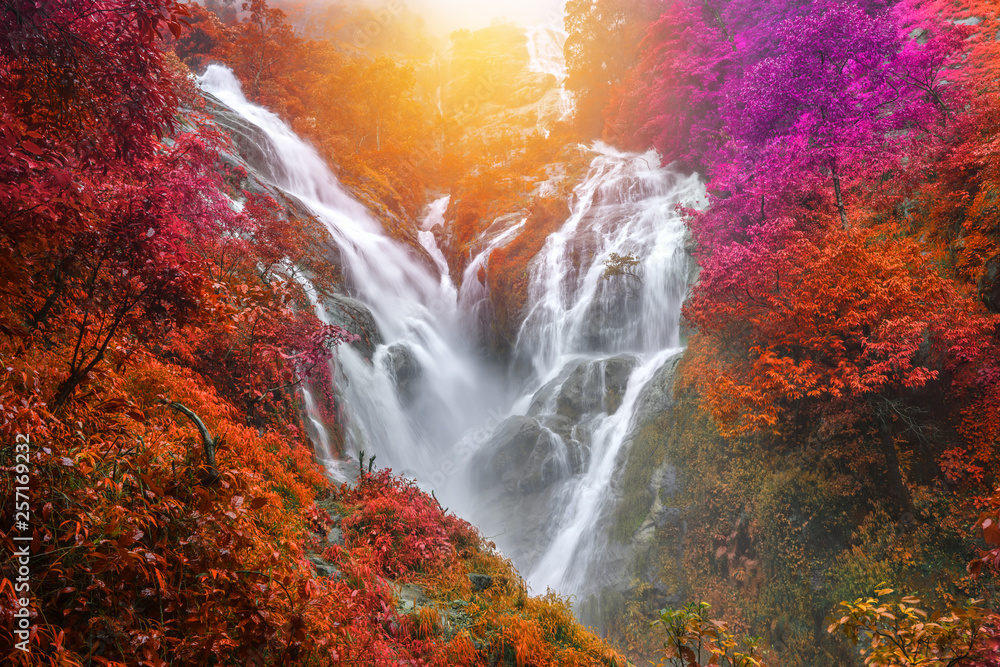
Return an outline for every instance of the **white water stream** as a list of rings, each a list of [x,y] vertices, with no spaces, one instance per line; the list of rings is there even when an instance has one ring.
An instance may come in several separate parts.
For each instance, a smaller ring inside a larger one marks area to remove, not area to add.
[[[527,313],[513,353],[531,369],[521,382],[511,413],[530,417],[549,433],[556,435],[578,465],[572,474],[554,484],[543,498],[550,506],[550,517],[529,545],[505,534],[497,539],[522,567],[529,566],[528,581],[537,592],[549,587],[567,593],[585,593],[599,586],[602,554],[606,549],[607,512],[617,497],[615,477],[623,465],[620,456],[638,416],[641,392],[667,360],[680,352],[680,309],[687,290],[690,265],[684,249],[685,227],[676,205],[697,205],[704,194],[697,176],[683,176],[659,167],[658,155],[626,154],[598,143],[588,176],[575,190],[570,215],[560,230],[550,235],[531,267]],[[634,275],[604,279],[605,262],[614,253],[640,258]],[[628,378],[616,410],[608,402],[609,390]],[[575,421],[571,428],[565,422],[570,413]]]
[[[526,29],[527,47],[529,55],[529,71],[553,75],[559,89],[558,112],[556,120],[564,120],[572,114],[574,107],[573,95],[563,86],[567,76],[567,71],[563,50],[568,33],[563,28],[561,15],[558,21],[552,20],[547,23],[530,26]]]
[[[530,268],[527,314],[513,353],[519,370],[510,381],[478,361],[474,325],[489,316],[488,257],[523,230],[524,220],[495,235],[465,270],[460,293],[451,282],[447,264],[430,231],[443,221],[447,199],[431,204],[418,237],[434,265],[412,249],[387,237],[373,216],[341,187],[321,157],[273,114],[247,101],[230,70],[211,65],[198,84],[262,132],[273,184],[303,202],[326,226],[339,249],[354,298],[369,308],[383,338],[369,360],[351,345],[337,348],[335,385],[340,396],[350,447],[378,455],[377,463],[413,477],[461,515],[500,530],[497,542],[525,573],[536,592],[548,586],[567,594],[588,591],[588,575],[601,561],[603,519],[616,493],[614,478],[640,405],[642,390],[681,345],[678,324],[688,276],[683,223],[674,206],[695,204],[703,194],[696,177],[682,177],[659,167],[657,155],[624,154],[598,144],[588,176],[576,188],[565,225],[551,235]],[[549,448],[547,492],[536,496],[536,525],[474,481],[503,425],[517,419],[533,421],[539,430],[538,447]],[[612,252],[641,257],[637,276],[601,280],[605,261]],[[329,456],[330,444],[306,392],[305,399],[321,458]],[[330,322],[338,302],[315,302],[317,315]],[[533,62],[543,63],[542,38],[532,38]],[[570,425],[564,413],[567,402],[582,405]],[[534,530],[529,549],[520,538]]]
[[[212,64],[199,79],[200,86],[261,131],[269,145],[260,147],[267,157],[275,186],[298,198],[324,223],[340,250],[345,272],[357,298],[372,312],[383,340],[370,361],[351,345],[337,348],[338,389],[342,394],[352,455],[361,449],[378,456],[377,463],[436,487],[437,494],[446,496],[450,482],[439,473],[449,446],[464,432],[485,419],[486,407],[496,400],[473,353],[471,341],[461,336],[455,289],[412,250],[388,237],[366,208],[346,193],[314,148],[295,135],[276,115],[247,101],[230,69]],[[396,392],[400,359],[413,371],[411,396],[407,401]],[[458,509],[460,499],[447,498]]]

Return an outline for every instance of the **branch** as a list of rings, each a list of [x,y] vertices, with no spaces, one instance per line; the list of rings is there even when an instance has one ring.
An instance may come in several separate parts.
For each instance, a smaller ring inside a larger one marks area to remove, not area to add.
[[[215,451],[219,441],[218,439],[213,439],[203,421],[191,410],[179,402],[162,400],[160,402],[188,417],[194,424],[198,430],[202,439],[208,473],[207,477],[203,480],[203,484],[207,486],[212,484],[220,478],[216,463]]]

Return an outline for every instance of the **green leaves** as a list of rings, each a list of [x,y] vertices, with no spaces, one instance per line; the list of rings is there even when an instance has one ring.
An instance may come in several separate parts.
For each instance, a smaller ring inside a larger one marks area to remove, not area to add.
[[[706,667],[713,664],[722,667],[765,667],[760,647],[761,638],[747,635],[738,638],[730,632],[725,622],[711,619],[709,615],[710,605],[699,601],[678,609],[666,608],[660,611],[660,619],[652,625],[664,627],[666,634],[664,645],[664,657],[669,665],[676,667]]]

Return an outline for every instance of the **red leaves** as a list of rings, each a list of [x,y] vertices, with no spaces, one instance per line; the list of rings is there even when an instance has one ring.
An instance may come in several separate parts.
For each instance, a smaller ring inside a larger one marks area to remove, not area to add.
[[[354,511],[342,522],[345,538],[352,549],[360,547],[370,548],[374,558],[373,565],[386,576],[404,577],[413,572],[425,572],[454,564],[455,549],[449,541],[446,517],[439,507],[411,482],[392,476],[388,469],[365,475],[359,485],[345,494],[343,499]]]
[[[173,24],[186,10],[173,0],[52,0],[42,3],[19,0],[5,0],[0,5],[0,55],[9,65],[0,81],[0,91],[8,110],[17,110],[23,117],[41,125],[45,137],[75,143],[78,154],[99,161],[129,156],[148,156],[156,139],[174,126],[174,98],[170,77],[158,48],[154,48],[160,24]]]
[[[772,250],[758,243],[720,248],[705,264],[702,280],[685,309],[686,316],[702,330],[728,345],[746,346],[750,356],[725,356],[724,386],[712,389],[719,415],[732,413],[725,401],[747,401],[763,424],[773,425],[780,406],[791,400],[865,401],[867,396],[925,385],[938,375],[932,360],[921,357],[927,336],[944,336],[950,312],[941,308],[953,298],[950,288],[922,261],[918,245],[903,240],[877,241],[862,231],[845,232],[834,228],[815,240],[800,237]]]

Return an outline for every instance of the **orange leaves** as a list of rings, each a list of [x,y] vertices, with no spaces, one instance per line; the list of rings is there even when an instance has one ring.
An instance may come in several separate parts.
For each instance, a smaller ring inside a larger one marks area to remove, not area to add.
[[[802,236],[774,250],[751,246],[756,257],[742,269],[737,283],[721,282],[712,270],[716,257],[686,308],[687,315],[702,331],[718,340],[714,345],[724,369],[711,388],[716,415],[728,422],[742,412],[727,402],[751,404],[756,415],[743,415],[762,427],[775,425],[779,406],[803,400],[858,400],[867,395],[900,388],[918,388],[936,379],[939,371],[922,356],[930,338],[944,336],[957,294],[923,259],[918,246],[909,240],[886,238],[871,230],[844,231],[834,227],[812,238]]]
[[[461,666],[471,666],[480,664],[479,654],[467,632],[458,633],[448,644],[446,656],[447,664]]]

